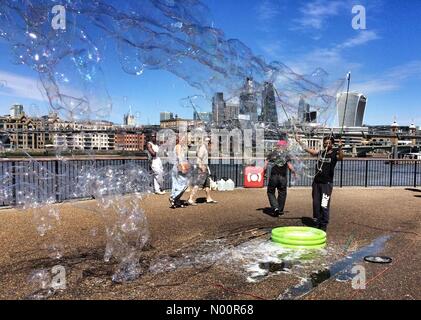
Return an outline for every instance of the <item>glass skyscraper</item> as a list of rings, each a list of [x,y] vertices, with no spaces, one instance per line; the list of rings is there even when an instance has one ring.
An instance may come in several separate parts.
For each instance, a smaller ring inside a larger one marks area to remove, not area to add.
[[[164,121],[173,119],[174,117],[172,112],[161,112],[160,115],[160,120],[161,122]]]
[[[337,104],[338,118],[339,126],[352,127],[362,127],[366,107],[367,99],[364,95],[360,93],[350,92],[348,95],[348,101],[346,92],[337,94]],[[345,109],[345,104],[346,106],[346,112]]]
[[[264,88],[262,94],[262,111],[261,118],[262,122],[266,123],[267,125],[268,123],[277,124],[278,122],[278,116],[276,106],[275,93],[274,88],[272,83],[266,82],[264,84]]]
[[[240,96],[240,114],[239,116],[240,120],[244,120],[254,122],[258,122],[258,114],[257,110],[258,104],[256,95],[254,91],[253,78],[247,78],[243,91]]]
[[[217,124],[220,124],[225,121],[225,105],[226,105],[224,100],[223,93],[219,92],[218,91],[213,98],[212,103],[212,114],[213,122]]]

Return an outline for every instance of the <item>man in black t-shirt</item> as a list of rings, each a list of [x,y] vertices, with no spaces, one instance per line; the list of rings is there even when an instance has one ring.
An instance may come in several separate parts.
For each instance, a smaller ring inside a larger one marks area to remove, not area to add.
[[[286,201],[287,193],[287,176],[288,168],[295,175],[295,171],[291,163],[291,159],[287,151],[288,143],[284,140],[278,141],[276,150],[270,153],[267,157],[265,164],[265,171],[270,163],[271,167],[271,171],[267,191],[268,196],[272,211],[272,216],[277,217],[284,214],[284,209]],[[275,197],[276,189],[278,190],[278,198]]]
[[[329,220],[329,213],[331,198],[333,187],[334,172],[337,161],[342,161],[344,156],[343,153],[341,143],[339,145],[339,149],[332,149],[335,142],[334,137],[325,137],[323,141],[323,150],[319,151],[305,147],[296,136],[297,140],[306,152],[319,158],[316,165],[316,171],[312,187],[313,209],[313,217],[316,227],[325,231],[326,231]]]

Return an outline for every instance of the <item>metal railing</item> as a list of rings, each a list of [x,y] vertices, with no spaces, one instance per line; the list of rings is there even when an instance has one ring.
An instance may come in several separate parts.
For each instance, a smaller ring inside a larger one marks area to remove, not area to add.
[[[56,159],[50,160],[31,161],[21,160],[6,160],[0,161],[0,206],[13,205],[22,201],[29,189],[33,193],[32,196],[40,201],[48,200],[58,202],[74,199],[90,197],[90,194],[82,194],[77,188],[77,184],[84,183],[80,179],[80,173],[88,166],[98,169],[110,166],[119,166],[127,164],[137,165],[143,169],[150,170],[148,160],[130,159],[69,160],[63,161]],[[421,183],[421,160],[357,159],[345,159],[337,164],[335,172],[334,184],[339,187],[418,187]],[[234,161],[225,161],[218,164],[210,164],[211,176],[215,179],[232,179],[237,187],[244,187],[244,165],[234,163]],[[301,175],[295,180],[289,173],[289,187],[300,187],[311,186],[316,165],[316,159],[306,159],[301,162],[307,169],[307,175]],[[171,164],[165,164],[164,189],[171,189]]]

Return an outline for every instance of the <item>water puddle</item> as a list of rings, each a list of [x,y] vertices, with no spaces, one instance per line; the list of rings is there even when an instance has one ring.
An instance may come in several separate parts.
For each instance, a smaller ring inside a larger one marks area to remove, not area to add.
[[[390,236],[384,236],[375,240],[370,244],[344,257],[343,245],[329,244],[325,249],[303,250],[286,249],[270,241],[267,237],[254,239],[245,242],[239,245],[231,245],[227,239],[220,239],[213,241],[207,241],[189,249],[161,257],[151,262],[149,271],[153,273],[170,272],[190,268],[198,269],[212,265],[219,265],[229,272],[243,275],[247,282],[254,283],[266,280],[270,277],[282,274],[287,274],[302,280],[298,286],[290,288],[278,297],[278,299],[295,299],[303,296],[324,282],[334,277],[336,281],[350,281],[352,277],[351,269],[355,263],[362,262],[365,256],[377,254],[382,251]]]
[[[247,241],[239,245],[232,245],[225,239],[221,239],[213,241],[207,241],[193,248],[189,251],[177,252],[171,255],[163,256],[156,260],[151,262],[149,272],[156,273],[175,271],[180,269],[205,267],[214,264],[222,267],[228,271],[238,274],[242,274],[248,282],[259,282],[264,280],[269,277],[283,273],[293,274],[298,277],[303,278],[313,271],[315,267],[322,268],[339,259],[342,249],[338,246],[332,245],[325,249],[313,250],[300,250],[286,249],[272,242],[266,238],[258,238]]]
[[[311,273],[310,277],[302,280],[298,286],[289,289],[277,298],[287,300],[300,298],[308,293],[322,283],[334,276],[336,281],[345,282],[350,281],[354,275],[352,274],[351,270],[355,263],[362,262],[365,256],[377,254],[383,250],[386,243],[392,236],[383,236],[373,241],[370,245],[364,247],[351,254],[345,258],[333,264],[327,268]]]

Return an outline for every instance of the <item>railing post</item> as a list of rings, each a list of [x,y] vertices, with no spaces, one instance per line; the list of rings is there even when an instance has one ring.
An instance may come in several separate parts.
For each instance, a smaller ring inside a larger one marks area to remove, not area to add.
[[[390,162],[390,181],[389,186],[392,187],[393,185],[393,167],[394,163],[392,159]]]
[[[12,197],[11,202],[9,205],[17,204],[17,192],[16,187],[17,189],[16,180],[16,165],[15,161],[12,161],[11,173],[12,175]]]
[[[54,190],[55,194],[56,202],[59,202],[59,183],[59,168],[58,170],[59,161],[60,160],[56,159],[54,161],[55,167],[55,171],[54,169],[55,174],[54,179]]]
[[[367,164],[369,164],[369,160],[366,159],[366,163],[365,174],[365,186],[367,189],[368,185],[368,169],[369,165]]]
[[[344,161],[342,158],[341,163],[341,167],[340,182],[340,188],[344,187],[343,186],[343,172],[344,164],[343,166]]]
[[[418,187],[417,186],[417,167],[418,163],[417,160],[415,160],[414,165],[414,188]]]

